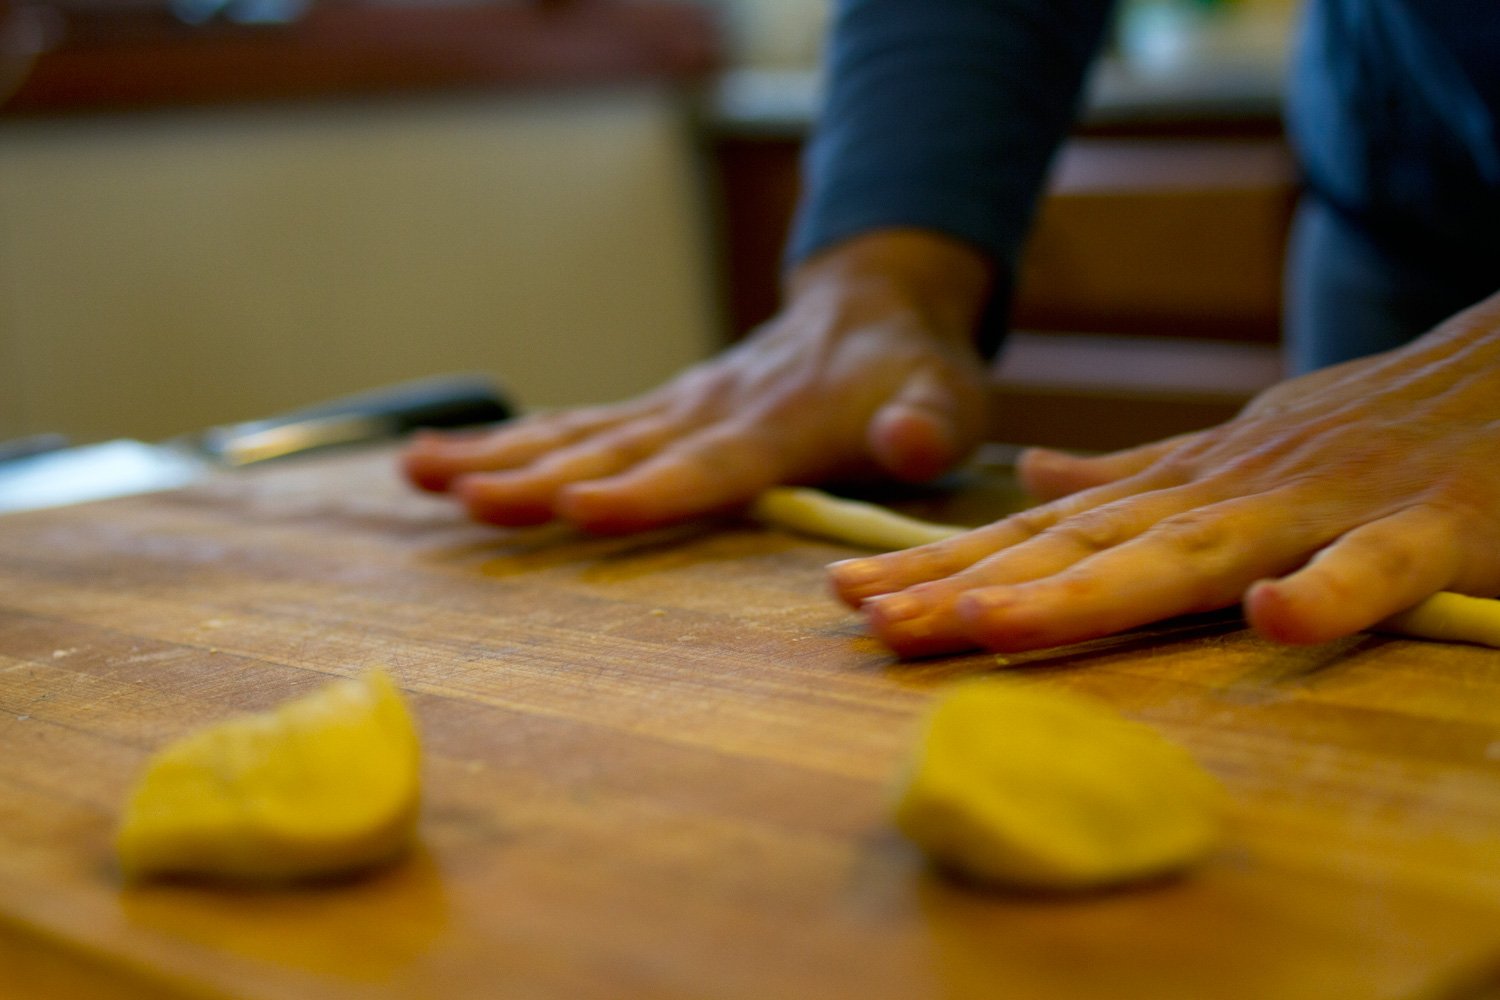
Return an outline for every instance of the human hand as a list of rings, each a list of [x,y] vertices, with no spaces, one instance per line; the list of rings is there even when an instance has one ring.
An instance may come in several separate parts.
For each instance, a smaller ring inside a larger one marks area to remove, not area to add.
[[[836,593],[864,613],[877,636],[902,656],[918,656],[976,648],[1013,652],[1086,640],[1172,616],[1242,603],[1251,626],[1271,639],[1295,644],[1327,641],[1362,630],[1442,589],[1490,597],[1500,592],[1500,299],[1497,294],[1404,348],[1290,380],[1265,392],[1232,421],[1213,429],[1092,459],[1036,450],[1024,454],[1018,471],[1025,487],[1048,503],[955,538],[905,551],[835,563],[829,570]]]
[[[420,435],[405,451],[402,464],[409,479],[425,489],[452,493],[477,520],[513,527],[561,519],[591,531],[616,532],[648,528],[742,505],[770,485],[879,474],[912,481],[934,477],[962,459],[983,436],[986,371],[968,343],[988,282],[987,268],[972,251],[939,237],[904,230],[858,237],[810,263],[793,276],[787,310],[751,338],[639,399],[612,405],[537,415],[474,435]]]

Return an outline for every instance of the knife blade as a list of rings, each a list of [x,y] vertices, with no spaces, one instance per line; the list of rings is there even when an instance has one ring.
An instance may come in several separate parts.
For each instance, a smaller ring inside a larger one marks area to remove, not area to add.
[[[448,375],[399,383],[338,398],[265,419],[219,426],[155,443],[123,439],[48,451],[0,461],[0,514],[182,487],[214,472],[333,446],[392,439],[418,428],[452,428],[500,422],[514,415],[514,408],[493,380],[480,375]]]

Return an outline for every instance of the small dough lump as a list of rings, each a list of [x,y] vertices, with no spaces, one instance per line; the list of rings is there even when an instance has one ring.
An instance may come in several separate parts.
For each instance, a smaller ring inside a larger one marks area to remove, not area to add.
[[[121,871],[132,881],[167,874],[217,880],[277,882],[324,878],[378,865],[401,855],[414,839],[419,803],[420,756],[416,726],[396,686],[378,669],[356,679],[338,680],[266,713],[238,716],[184,737],[152,757],[131,797],[116,842]]]
[[[899,791],[894,818],[899,829],[941,867],[975,882],[1003,887],[1048,890],[1079,890],[1120,884],[1164,874],[1191,864],[1214,846],[1220,834],[1221,787],[1185,751],[1145,725],[1122,718],[1105,705],[1083,697],[1007,679],[988,678],[959,682],[936,702]]]

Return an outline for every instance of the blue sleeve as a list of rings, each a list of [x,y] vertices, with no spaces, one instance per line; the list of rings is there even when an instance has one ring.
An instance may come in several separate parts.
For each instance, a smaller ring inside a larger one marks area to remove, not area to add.
[[[786,255],[790,264],[862,231],[895,226],[932,229],[974,245],[995,262],[998,292],[982,333],[982,347],[993,350],[1003,333],[1009,286],[1051,158],[1074,122],[1083,79],[1108,24],[1113,0],[842,0],[837,9],[827,53],[828,94],[804,162],[805,190]]]
[[[1493,261],[1500,250],[1500,4],[1492,0],[1312,0],[1303,11],[1303,29],[1293,66],[1287,128],[1299,155],[1309,188],[1329,205],[1385,243],[1421,247],[1425,257],[1461,249],[1456,255],[1487,256]]]

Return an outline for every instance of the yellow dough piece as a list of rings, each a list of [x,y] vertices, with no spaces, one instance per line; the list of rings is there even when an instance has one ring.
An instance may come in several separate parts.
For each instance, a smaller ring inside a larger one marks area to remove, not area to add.
[[[1107,706],[1082,697],[988,677],[960,682],[937,701],[898,795],[894,816],[898,828],[940,866],[976,882],[1006,887],[1053,890],[1080,890],[1134,881],[1181,868],[1202,857],[1220,837],[1221,787],[1185,751],[1146,726],[1120,717]]]
[[[373,671],[357,679],[336,681],[267,713],[240,716],[188,736],[152,757],[131,798],[117,838],[118,858],[128,879],[167,874],[254,881],[291,881],[330,876],[365,868],[397,857],[413,840],[419,805],[420,752],[415,724],[397,688],[384,672]]]

